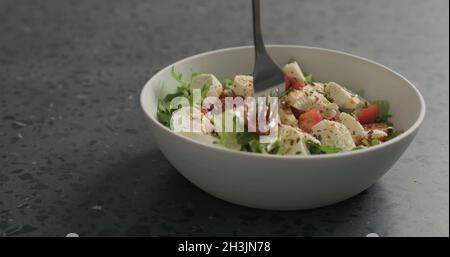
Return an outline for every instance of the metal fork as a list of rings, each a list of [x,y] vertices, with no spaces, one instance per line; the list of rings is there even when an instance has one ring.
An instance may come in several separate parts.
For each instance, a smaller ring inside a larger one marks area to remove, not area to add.
[[[261,92],[266,92],[267,90],[284,83],[284,73],[279,67],[271,58],[268,54],[264,45],[261,29],[260,20],[260,0],[252,0],[253,18],[253,31],[255,50],[255,59],[253,75],[254,77],[254,84],[255,92],[261,94]]]

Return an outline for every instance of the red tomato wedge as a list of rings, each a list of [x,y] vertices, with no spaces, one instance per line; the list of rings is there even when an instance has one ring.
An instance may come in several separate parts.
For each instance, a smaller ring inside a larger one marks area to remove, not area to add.
[[[304,87],[304,83],[302,81],[298,81],[294,83],[291,85],[291,88],[294,90],[299,90]]]
[[[384,137],[378,137],[378,140],[381,142],[385,142],[386,140],[386,138]]]
[[[287,74],[284,74],[285,84],[285,88],[286,90],[290,88],[293,90],[298,90],[304,87],[305,83],[302,81],[291,81]]]
[[[361,109],[359,114],[358,119],[361,124],[365,124],[374,123],[376,120],[379,114],[379,109],[378,105],[374,104],[362,109]]]
[[[309,133],[310,132],[312,127],[323,119],[319,111],[315,109],[312,109],[300,115],[299,120],[299,127],[304,131]]]
[[[286,90],[290,88],[292,83],[291,82],[289,78],[286,74],[284,74],[285,84],[285,88]]]

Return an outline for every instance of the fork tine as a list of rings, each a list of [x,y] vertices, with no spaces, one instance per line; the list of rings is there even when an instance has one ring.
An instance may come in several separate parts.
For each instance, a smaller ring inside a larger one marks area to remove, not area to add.
[[[253,74],[254,78],[254,85],[255,91],[264,91],[268,89],[278,85],[284,82],[284,74],[275,62],[271,58],[268,54],[264,44],[260,24],[260,0],[252,0],[253,14],[253,30],[255,50],[255,61]]]

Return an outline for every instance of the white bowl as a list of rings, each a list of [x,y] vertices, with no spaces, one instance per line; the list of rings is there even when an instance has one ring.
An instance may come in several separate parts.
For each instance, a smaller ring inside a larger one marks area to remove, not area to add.
[[[370,187],[391,168],[409,145],[417,133],[425,114],[425,103],[418,90],[405,78],[386,67],[366,59],[345,53],[326,49],[298,46],[270,45],[267,51],[279,65],[284,65],[291,56],[299,61],[304,72],[313,74],[315,80],[324,82],[335,81],[354,91],[364,90],[366,98],[370,100],[388,100],[391,105],[392,120],[397,128],[406,130],[403,134],[383,144],[362,150],[326,155],[304,156],[274,156],[235,151],[201,143],[176,134],[159,123],[156,118],[157,99],[176,88],[177,84],[171,77],[170,70],[172,65],[188,79],[192,71],[214,74],[219,77],[233,78],[237,74],[247,74],[252,72],[254,59],[253,47],[241,47],[218,50],[197,55],[179,61],[161,70],[148,81],[141,93],[141,105],[147,117],[153,134],[159,148],[170,162],[184,177],[203,190],[221,199],[240,205],[264,209],[291,210],[315,208],[335,203],[351,197]]]

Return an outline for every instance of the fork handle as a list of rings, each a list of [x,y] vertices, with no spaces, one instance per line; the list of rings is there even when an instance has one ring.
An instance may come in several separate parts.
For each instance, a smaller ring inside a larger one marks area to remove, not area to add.
[[[253,21],[253,34],[254,40],[255,50],[257,54],[260,53],[265,55],[266,51],[263,40],[260,21],[260,0],[252,0]]]

